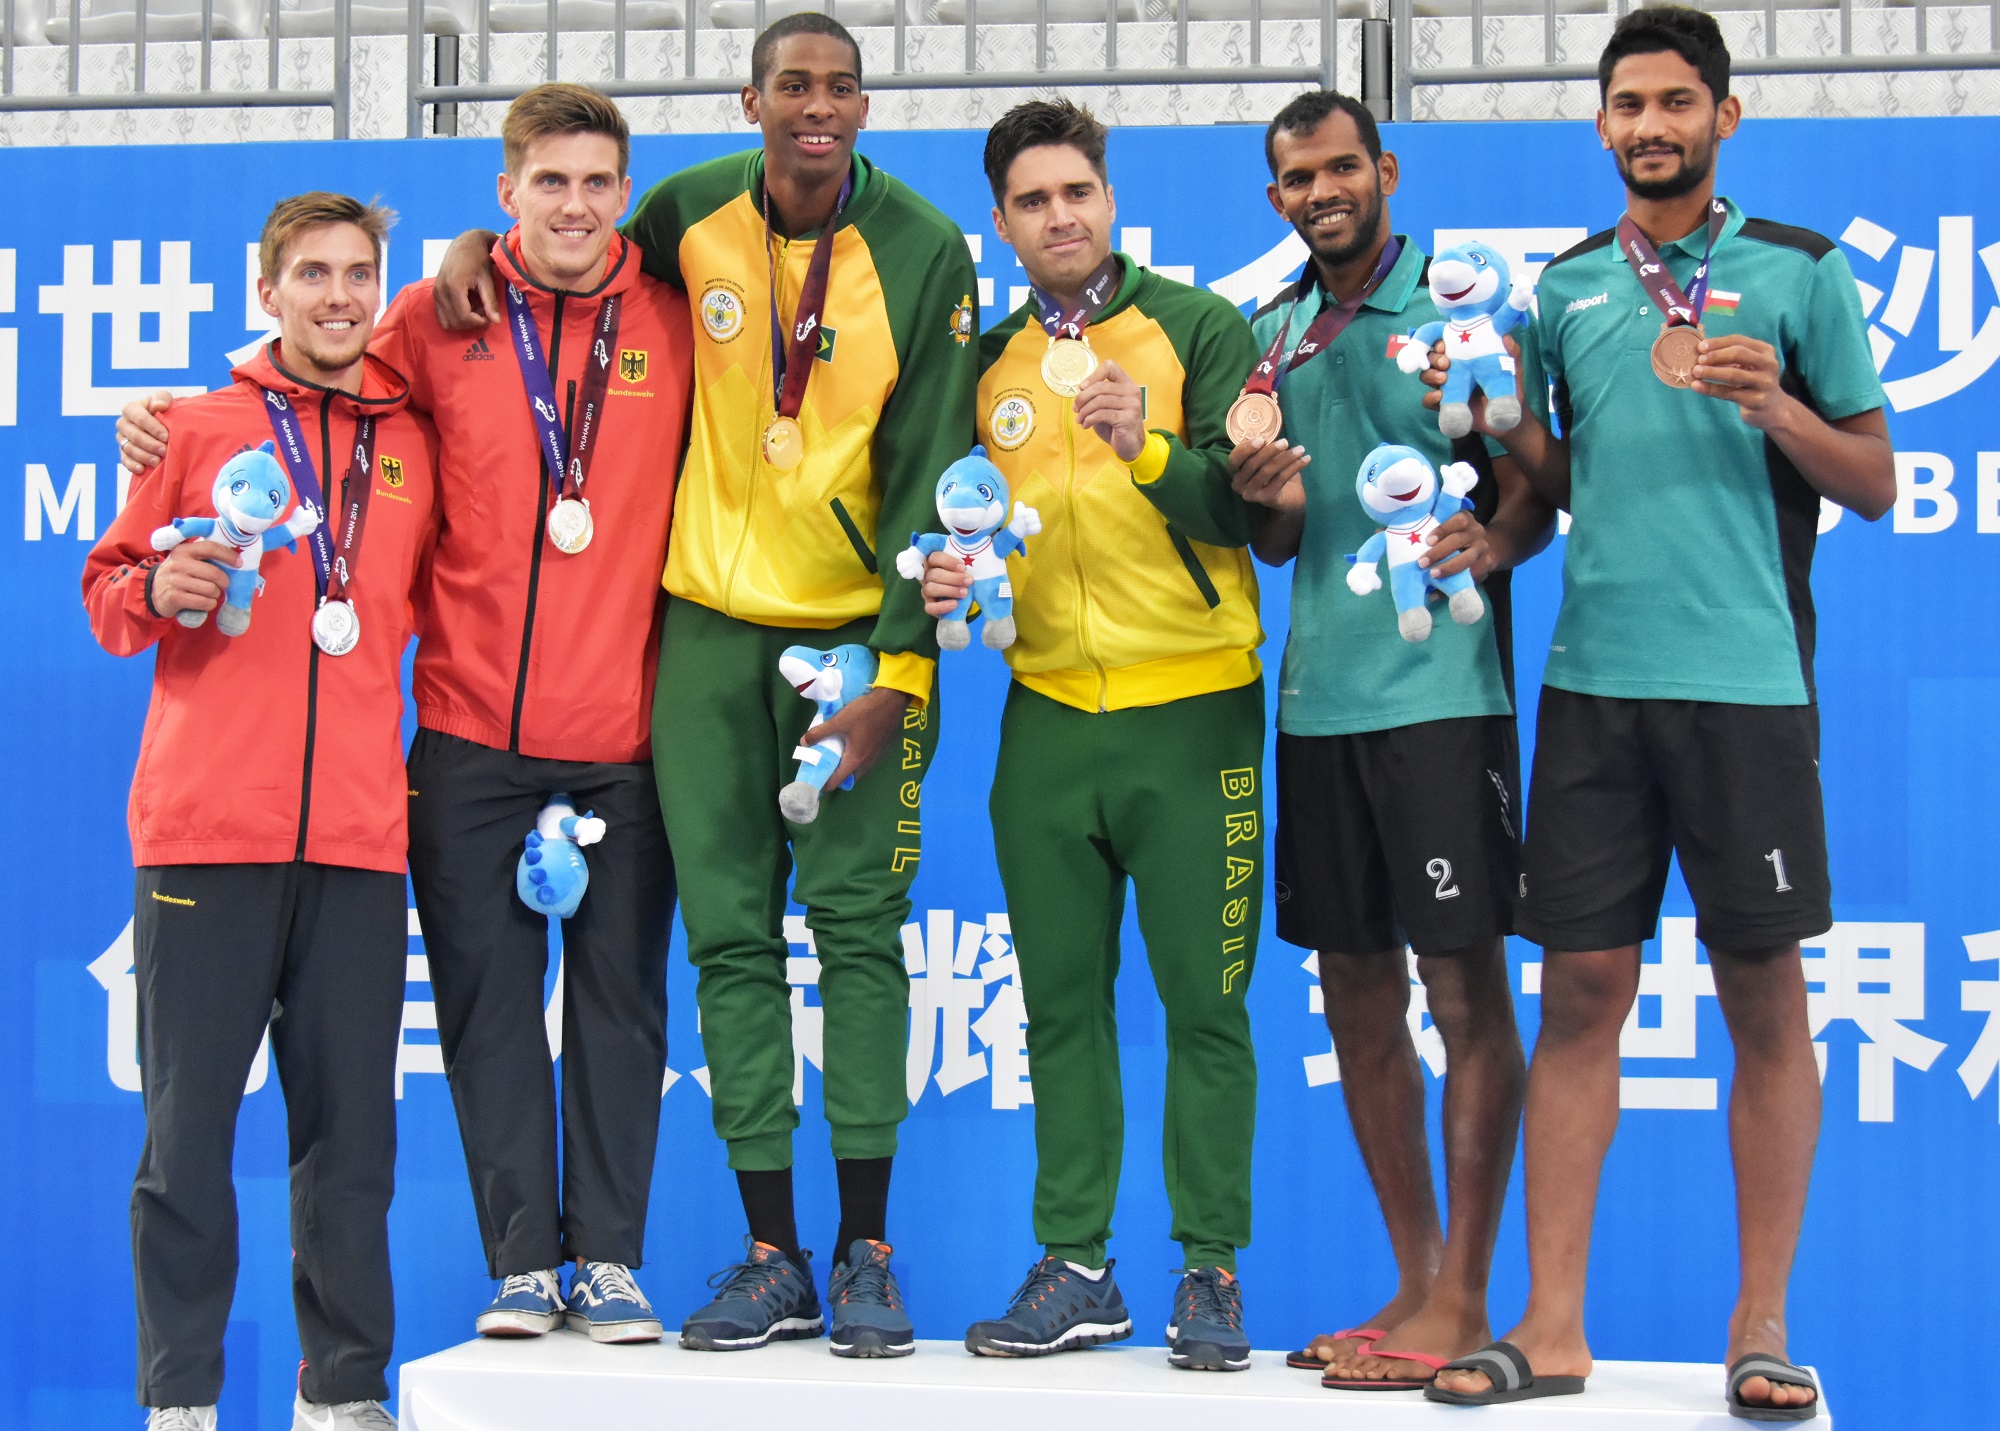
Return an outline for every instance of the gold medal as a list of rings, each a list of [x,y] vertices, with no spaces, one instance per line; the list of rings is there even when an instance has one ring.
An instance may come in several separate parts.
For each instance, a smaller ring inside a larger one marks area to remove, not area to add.
[[[1073,398],[1079,393],[1084,382],[1098,366],[1098,360],[1087,342],[1080,338],[1058,337],[1051,340],[1042,360],[1041,370],[1046,386],[1058,396]]]
[[[1699,357],[1699,346],[1706,335],[1700,325],[1666,325],[1651,345],[1650,360],[1655,375],[1669,387],[1688,388],[1693,380],[1693,371]]]
[[[1273,394],[1245,390],[1233,404],[1226,415],[1226,431],[1232,443],[1239,446],[1258,439],[1268,440],[1276,437],[1282,429],[1282,415],[1279,403]]]
[[[547,530],[552,544],[566,554],[578,554],[588,546],[594,534],[594,522],[587,502],[577,498],[564,498],[557,502],[548,517]]]
[[[803,456],[803,435],[801,427],[795,418],[779,414],[773,418],[764,431],[762,439],[762,450],[766,461],[779,471],[788,472],[798,468]]]

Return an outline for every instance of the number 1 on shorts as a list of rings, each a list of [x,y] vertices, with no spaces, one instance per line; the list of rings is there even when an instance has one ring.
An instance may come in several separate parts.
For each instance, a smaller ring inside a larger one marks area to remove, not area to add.
[[[1781,892],[1789,892],[1792,888],[1787,879],[1782,849],[1775,848],[1763,857],[1766,862],[1772,865],[1776,881],[1776,891]]]

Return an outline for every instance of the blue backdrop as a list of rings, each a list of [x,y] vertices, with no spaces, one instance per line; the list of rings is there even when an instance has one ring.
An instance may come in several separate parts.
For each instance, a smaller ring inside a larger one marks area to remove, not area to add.
[[[2000,147],[2000,119],[1753,122],[1723,150],[1723,188],[1749,209],[1840,238],[1859,278],[1892,408],[1903,494],[1893,517],[1871,526],[1848,514],[1824,533],[1817,568],[1825,779],[1839,925],[1807,954],[1827,1104],[1818,1170],[1793,1287],[1793,1352],[1825,1369],[1836,1409],[1859,1425],[1978,1415],[2000,1268],[1990,1200],[2000,1174],[2000,898],[1990,872],[2000,831],[2000,658],[1985,588],[1999,536],[2000,199],[1978,179]],[[379,195],[403,214],[388,264],[392,288],[420,276],[426,250],[468,225],[496,223],[497,142],[412,142],[0,152],[0,446],[0,514],[0,628],[0,719],[7,782],[39,810],[5,912],[0,992],[0,1219],[16,1230],[22,1298],[0,1329],[0,1427],[94,1428],[133,1424],[128,1199],[142,1128],[134,1055],[126,794],[147,697],[151,661],[111,659],[92,642],[76,594],[83,554],[121,500],[109,418],[128,391],[222,385],[230,352],[258,340],[253,242],[274,199],[313,186]],[[949,697],[906,953],[916,978],[910,1118],[896,1175],[892,1231],[920,1335],[948,1338],[997,1309],[1030,1259],[1031,1124],[1004,910],[983,811],[1004,677],[997,655],[979,649],[944,661]],[[1731,1055],[1678,881],[1626,1037],[1625,1118],[1602,1185],[1588,1327],[1600,1358],[1719,1359],[1736,1263],[1724,1128]],[[1359,1319],[1388,1297],[1393,1266],[1346,1122],[1306,953],[1267,938],[1250,996],[1262,1064],[1256,1242],[1243,1261],[1255,1343],[1278,1347]],[[1406,178],[1392,205],[1397,228],[1427,242],[1470,228],[1533,264],[1617,216],[1614,169],[1587,125],[1394,126]],[[1120,131],[1110,151],[1123,248],[1247,304],[1288,278],[1302,253],[1266,205],[1259,133],[1220,128]],[[413,929],[394,1234],[400,1361],[461,1341],[489,1295]],[[673,969],[670,1065],[644,1283],[670,1325],[706,1297],[701,1279],[737,1253],[741,1214],[710,1121],[689,970]],[[283,1106],[261,1061],[244,1107],[237,1158],[244,1264],[229,1334],[224,1426],[284,1425],[298,1355],[289,1302]],[[1175,1262],[1159,1175],[1162,1022],[1140,958],[1119,985],[1132,1131],[1115,1253],[1146,1339],[1165,1322]],[[865,149],[952,214],[975,244],[985,322],[1007,311],[1024,276],[990,231],[978,132],[874,135]],[[836,1214],[815,1066],[801,1067],[800,1204],[807,1244],[827,1248]],[[1559,588],[1561,540],[1516,580],[1524,743]],[[1518,1315],[1526,1283],[1517,1169],[1492,1287],[1496,1327]],[[638,140],[639,183],[748,141],[715,135]],[[810,1055],[818,1010],[803,925],[795,925],[795,1024]],[[1536,1030],[1539,950],[1513,949],[1523,1033]],[[1284,639],[1289,582],[1277,572],[1263,586],[1270,660]],[[1426,1033],[1433,1097],[1443,1053]]]

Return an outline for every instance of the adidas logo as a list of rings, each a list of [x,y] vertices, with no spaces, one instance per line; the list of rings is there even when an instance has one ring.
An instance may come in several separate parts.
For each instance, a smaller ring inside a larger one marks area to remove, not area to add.
[[[494,355],[483,337],[470,344],[462,355],[462,361],[494,361]]]

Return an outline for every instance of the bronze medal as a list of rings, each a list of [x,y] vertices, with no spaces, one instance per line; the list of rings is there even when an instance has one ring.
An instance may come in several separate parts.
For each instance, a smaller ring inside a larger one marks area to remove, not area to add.
[[[1051,391],[1059,396],[1073,398],[1079,393],[1083,384],[1098,365],[1098,361],[1088,342],[1080,338],[1059,337],[1051,340],[1042,361],[1041,370],[1045,383]]]
[[[796,418],[780,414],[774,417],[763,432],[762,449],[766,461],[774,468],[782,472],[790,472],[798,467],[803,457],[803,432]]]
[[[1653,371],[1660,381],[1673,388],[1688,388],[1693,381],[1693,371],[1698,360],[1700,344],[1706,335],[1699,324],[1671,324],[1664,327],[1652,344],[1650,358]]]
[[[1268,440],[1276,437],[1282,429],[1282,413],[1277,399],[1273,393],[1245,390],[1233,404],[1226,415],[1226,431],[1232,443],[1239,446],[1258,439]]]
[[[564,498],[558,502],[550,512],[547,523],[547,531],[552,544],[566,554],[578,554],[588,546],[594,534],[594,523],[587,501],[575,498]]]

